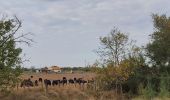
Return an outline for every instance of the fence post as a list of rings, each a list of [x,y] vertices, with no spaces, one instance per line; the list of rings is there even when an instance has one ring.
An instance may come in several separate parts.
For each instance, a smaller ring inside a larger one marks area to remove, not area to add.
[[[45,82],[45,96],[47,96],[48,92],[48,86]]]

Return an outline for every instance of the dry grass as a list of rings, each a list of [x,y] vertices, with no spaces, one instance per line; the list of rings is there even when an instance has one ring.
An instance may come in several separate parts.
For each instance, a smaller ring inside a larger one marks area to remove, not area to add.
[[[1,98],[0,100],[119,100],[115,98],[114,92],[100,92],[100,93],[96,91],[90,91],[86,89],[80,88],[78,85],[77,87],[70,85],[67,86],[54,86],[56,87],[51,86],[48,88],[48,92],[46,93],[44,89],[44,88],[39,87],[27,88],[19,88],[18,90],[14,90],[12,93],[7,96],[1,96],[0,98]]]
[[[125,98],[128,96],[124,96],[116,95],[117,94],[113,91],[98,91],[91,89],[87,89],[87,85],[86,85],[82,87],[79,85],[71,85],[69,84],[65,86],[50,86],[48,87],[48,91],[46,91],[43,84],[39,84],[39,86],[38,87],[24,88],[19,87],[18,90],[16,87],[8,96],[6,95],[2,95],[0,92],[0,100],[145,100],[145,98],[139,97],[138,97],[131,99]],[[87,80],[91,79],[95,77],[95,74],[91,73],[87,73],[79,74],[81,73],[67,74],[46,74],[38,73],[40,74],[33,73],[29,74],[24,73],[21,77],[23,79],[27,79],[31,77],[29,76],[31,76],[35,77],[31,80],[36,80],[41,77],[41,78],[46,79],[52,80],[61,79],[64,77],[67,77],[67,79],[74,78],[74,77],[78,78],[82,78],[86,80]],[[170,98],[155,98],[151,100],[170,100]]]
[[[120,98],[120,96],[116,96],[114,92],[112,91],[102,92],[96,91],[89,89],[87,89],[87,86],[80,87],[79,85],[71,85],[70,84],[66,86],[50,86],[49,85],[47,93],[46,91],[43,84],[41,84],[37,87],[25,88],[21,88],[15,89],[7,96],[0,95],[0,100],[122,100],[127,100],[124,98]],[[24,79],[30,78],[31,75],[34,77],[32,80],[36,80],[41,77],[41,78],[46,79],[54,80],[55,79],[62,79],[62,77],[67,77],[67,79],[76,77],[77,78],[82,78],[86,80],[91,79],[96,75],[92,73],[85,73],[81,74],[77,73],[71,74],[40,74],[32,73],[32,74],[23,74],[21,77]]]
[[[162,98],[156,97],[152,99],[150,100],[170,100],[170,98]],[[149,100],[151,99],[146,99],[142,97],[138,97],[136,98],[131,99],[134,100]]]

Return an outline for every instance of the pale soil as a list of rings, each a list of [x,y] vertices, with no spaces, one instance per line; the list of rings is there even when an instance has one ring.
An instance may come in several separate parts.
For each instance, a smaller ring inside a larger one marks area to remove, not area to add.
[[[21,76],[22,79],[27,79],[31,77],[29,76],[33,76],[33,80],[38,80],[40,78],[52,80],[56,80],[61,79],[64,77],[66,77],[67,79],[71,79],[69,78],[73,79],[74,77],[77,78],[83,78],[85,80],[90,80],[95,77],[95,74],[93,73],[71,73],[57,74],[53,73],[49,74],[43,73],[25,73],[22,75]]]

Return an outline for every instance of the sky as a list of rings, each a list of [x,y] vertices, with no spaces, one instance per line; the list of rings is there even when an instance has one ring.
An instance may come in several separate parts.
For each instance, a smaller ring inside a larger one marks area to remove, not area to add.
[[[170,1],[168,0],[0,0],[0,13],[10,16],[16,15],[22,22],[22,29],[18,32],[26,33],[30,32],[34,34],[32,37],[35,41],[30,47],[26,45],[20,45],[23,49],[23,54],[27,54],[23,59],[29,59],[29,62],[25,62],[24,65],[26,67],[34,66],[37,68],[48,66],[56,65],[64,67],[70,66],[73,67],[84,66],[88,64],[92,64],[95,60],[99,58],[97,54],[94,51],[98,49],[100,45],[99,37],[108,35],[113,28],[115,27],[119,28],[122,32],[129,34],[130,38],[137,41],[136,44],[140,46],[146,44],[149,40],[149,35],[154,31],[153,25],[153,21],[151,17],[152,13],[165,14],[170,15]]]

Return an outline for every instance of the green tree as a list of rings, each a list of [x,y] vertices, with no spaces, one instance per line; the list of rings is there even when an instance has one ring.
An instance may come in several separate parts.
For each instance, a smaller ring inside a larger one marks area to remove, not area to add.
[[[152,35],[151,33],[151,41],[148,45],[147,43],[147,54],[150,59],[151,59],[152,65],[157,67],[159,68],[163,67],[168,66],[170,65],[170,44],[169,46],[170,40],[170,17],[166,17],[166,15],[162,15],[160,16],[156,14],[153,14],[152,19],[153,17],[154,29],[155,29],[153,33]]]
[[[149,36],[151,36],[151,40],[150,43],[147,44],[146,49],[147,57],[151,59],[148,60],[150,61],[150,65],[152,65],[149,69],[149,66],[145,72],[146,73],[141,73],[146,77],[150,77],[150,82],[151,83],[147,82],[147,86],[151,88],[149,90],[152,89],[155,93],[160,94],[160,96],[164,96],[168,94],[169,94],[169,89],[166,87],[170,87],[169,86],[168,82],[169,84],[170,66],[170,44],[169,46],[170,40],[170,17],[165,16],[167,15],[162,15],[154,14],[152,16],[154,27],[154,32]],[[146,90],[148,90],[149,89],[147,87]],[[142,71],[144,72],[144,70]],[[147,92],[146,94],[148,94]]]
[[[22,42],[29,44],[31,39],[26,38],[26,35],[29,35],[27,34],[17,34],[17,32],[21,27],[21,21],[16,17],[12,18],[4,17],[0,20],[0,89],[1,91],[5,91],[12,88],[16,86],[19,81],[19,78],[18,78],[21,74],[22,73],[21,66],[22,61],[20,55],[22,51],[22,49],[18,47],[17,46],[17,42],[21,43]]]

